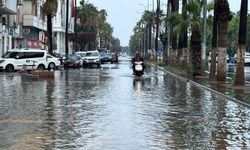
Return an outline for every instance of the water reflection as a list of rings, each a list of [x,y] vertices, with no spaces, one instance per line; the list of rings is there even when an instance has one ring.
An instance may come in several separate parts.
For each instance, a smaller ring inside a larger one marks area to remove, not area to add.
[[[153,149],[232,149],[250,149],[250,111],[246,108],[194,85],[189,82],[180,80],[169,74],[165,74],[154,68],[148,68],[147,72],[143,78],[136,81],[132,75],[132,71],[127,60],[121,60],[118,68],[112,69],[89,69],[56,71],[54,80],[40,80],[33,82],[22,82],[20,75],[16,74],[10,76],[0,75],[0,88],[2,89],[0,103],[0,149],[69,149],[78,150],[82,149],[101,150],[108,150],[113,149],[117,150],[134,149],[140,150]]]

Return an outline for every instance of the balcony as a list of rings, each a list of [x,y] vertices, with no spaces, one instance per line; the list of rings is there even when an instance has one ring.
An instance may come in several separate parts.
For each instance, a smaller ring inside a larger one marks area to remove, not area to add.
[[[0,0],[0,14],[4,14],[9,15],[7,14],[11,15],[15,15],[17,11],[16,9],[17,3],[17,1],[16,0],[12,1],[14,0]]]
[[[47,29],[47,22],[43,20],[36,16],[30,15],[23,15],[23,26],[30,26],[35,27],[42,30],[46,31]]]

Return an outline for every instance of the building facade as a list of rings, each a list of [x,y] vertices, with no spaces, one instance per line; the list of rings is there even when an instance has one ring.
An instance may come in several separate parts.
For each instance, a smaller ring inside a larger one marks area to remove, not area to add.
[[[0,5],[0,14],[2,18],[7,18],[7,24],[5,19],[0,19],[1,21],[4,20],[4,24],[0,22],[0,29],[2,36],[0,36],[0,41],[2,49],[1,54],[5,52],[10,49],[17,47],[38,48],[47,49],[47,38],[46,34],[47,30],[47,25],[46,16],[43,15],[41,10],[46,0],[5,0],[5,5]],[[53,49],[55,52],[64,53],[65,51],[65,38],[66,16],[66,0],[58,0],[58,7],[56,15],[53,18],[52,24],[53,28]],[[74,22],[71,15],[72,8],[73,4],[71,0],[69,0],[69,18],[68,31],[69,33],[74,31]],[[73,46],[72,42],[69,42],[69,53]]]
[[[14,17],[10,17],[17,14],[17,4],[21,3],[20,2],[19,0],[0,0],[0,55],[1,55],[9,49],[13,48],[12,47],[13,31],[13,29],[15,25],[15,21]]]

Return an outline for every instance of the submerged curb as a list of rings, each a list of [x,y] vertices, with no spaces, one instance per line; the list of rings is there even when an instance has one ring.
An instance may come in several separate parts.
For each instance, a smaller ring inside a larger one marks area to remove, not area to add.
[[[173,73],[162,67],[158,66],[157,65],[158,69],[159,69],[177,78],[181,80],[186,81],[194,85],[205,89],[216,94],[226,98],[226,99],[242,105],[246,107],[250,108],[250,104],[248,104],[237,99],[224,94],[225,93],[222,93],[218,91],[208,87],[204,85],[189,79]]]

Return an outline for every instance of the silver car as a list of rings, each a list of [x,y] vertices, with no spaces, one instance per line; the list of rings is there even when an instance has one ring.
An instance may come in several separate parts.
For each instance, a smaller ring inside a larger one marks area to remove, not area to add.
[[[83,62],[83,67],[86,67],[84,68],[95,65],[99,68],[101,63],[100,60],[100,55],[98,51],[97,50],[95,51],[88,51],[87,50],[86,55]]]

